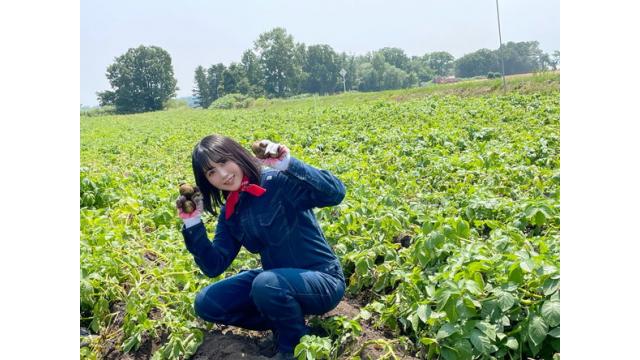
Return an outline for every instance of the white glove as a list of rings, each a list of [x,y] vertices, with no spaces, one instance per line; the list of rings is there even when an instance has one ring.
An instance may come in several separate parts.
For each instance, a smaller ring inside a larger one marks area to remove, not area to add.
[[[272,142],[268,140],[262,140],[261,144],[266,144],[265,153],[268,157],[260,160],[262,164],[278,170],[284,171],[288,168],[290,160],[290,152],[288,148],[284,145]]]
[[[196,208],[193,212],[189,213],[185,213],[182,208],[183,196],[178,197],[176,201],[176,207],[178,211],[178,215],[183,221],[185,228],[191,227],[201,222],[201,215],[203,211],[203,204],[202,195],[195,195],[192,199],[196,206]]]

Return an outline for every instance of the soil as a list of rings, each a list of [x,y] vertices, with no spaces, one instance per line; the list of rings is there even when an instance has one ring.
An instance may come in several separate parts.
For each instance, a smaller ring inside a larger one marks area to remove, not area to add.
[[[233,360],[237,359],[250,360],[265,360],[270,359],[259,354],[258,343],[271,336],[271,331],[252,331],[236,327],[215,324],[213,330],[205,332],[203,342],[190,360]],[[354,355],[359,355],[361,359],[382,359],[388,350],[372,341],[380,339],[388,341],[394,340],[393,335],[375,329],[368,323],[361,321],[362,333],[356,341],[341,351],[340,360],[352,359]],[[150,359],[152,355],[167,339],[168,332],[163,332],[161,337],[157,339],[143,338],[140,348],[134,352],[123,354],[116,345],[120,339],[116,336],[103,344],[103,359],[110,360],[137,360]],[[336,308],[322,316],[324,318],[339,315],[352,319],[360,313],[360,303],[366,303],[368,299],[362,297],[358,299],[343,299]],[[111,310],[117,314],[111,326],[115,329],[121,327],[124,313],[124,304],[116,303]],[[395,343],[393,350],[397,358],[405,360],[418,360],[418,358],[410,355],[409,351]],[[152,311],[151,317],[158,317],[159,313]]]
[[[217,329],[206,333],[203,342],[194,355],[190,360],[230,360],[234,359],[265,360],[269,358],[259,355],[258,342],[264,338],[270,336],[270,331],[263,332],[246,330],[236,327],[220,325]],[[351,359],[361,348],[360,355],[361,359],[381,359],[387,351],[382,346],[372,343],[364,346],[367,341],[379,339],[394,340],[391,335],[374,329],[368,324],[361,321],[363,331],[356,343],[351,345],[348,350],[341,355],[339,359]],[[324,318],[339,315],[352,319],[359,314],[359,307],[357,299],[345,299],[339,303],[336,308],[322,316]],[[397,346],[394,349],[395,354],[399,359],[408,360],[418,360]]]
[[[231,331],[226,333],[220,330],[215,330],[205,334],[203,342],[194,355],[190,360],[211,360],[215,359],[226,360],[238,359],[257,360],[264,360],[269,359],[259,354],[257,341],[260,337],[235,334]]]

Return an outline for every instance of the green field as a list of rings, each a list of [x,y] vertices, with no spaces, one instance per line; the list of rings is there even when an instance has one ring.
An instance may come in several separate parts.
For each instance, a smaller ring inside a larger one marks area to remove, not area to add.
[[[194,353],[210,325],[196,318],[191,307],[196,291],[214,281],[202,275],[184,245],[174,204],[180,181],[194,182],[190,164],[191,149],[202,137],[214,133],[230,136],[248,148],[252,141],[265,138],[288,145],[293,156],[334,173],[347,185],[347,196],[341,205],[316,211],[326,237],[341,260],[348,283],[348,296],[365,303],[357,317],[324,324],[330,329],[331,357],[349,355],[339,343],[358,336],[357,323],[388,331],[407,346],[411,354],[419,358],[469,359],[474,358],[551,358],[560,351],[559,276],[560,166],[559,73],[509,78],[509,92],[503,94],[500,80],[484,80],[414,89],[259,102],[245,110],[182,109],[134,115],[81,117],[80,215],[81,219],[81,325],[95,334],[81,350],[81,358],[90,359],[127,352],[134,354],[151,343],[157,344],[153,358],[184,358]],[[243,250],[221,279],[243,268],[260,267],[259,258]],[[300,349],[310,351],[320,339],[304,341]],[[209,233],[213,234],[215,217],[205,217]]]

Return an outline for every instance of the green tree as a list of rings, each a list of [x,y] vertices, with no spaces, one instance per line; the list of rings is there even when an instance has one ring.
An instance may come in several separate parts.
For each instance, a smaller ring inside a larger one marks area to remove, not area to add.
[[[195,71],[195,86],[193,89],[193,95],[195,99],[197,105],[201,107],[206,109],[210,105],[213,100],[212,95],[210,91],[209,84],[206,71],[202,66],[198,66]]]
[[[509,42],[503,45],[502,49],[504,60],[505,75],[525,73],[533,72],[541,69],[541,58],[543,58],[543,53],[541,49],[539,49],[539,43],[536,41],[531,41],[527,42]],[[496,52],[496,56],[499,60],[500,52],[500,48]]]
[[[397,68],[402,70],[406,72],[410,71],[410,61],[403,49],[398,48],[386,47],[378,51],[384,58],[385,62],[396,67]]]
[[[254,50],[257,52],[265,83],[264,87],[267,93],[279,97],[284,97],[287,90],[293,89],[297,84],[297,77],[295,64],[296,48],[292,36],[287,34],[285,28],[275,28],[272,30],[261,34],[254,44]]]
[[[312,45],[307,48],[305,62],[303,69],[306,74],[306,81],[303,89],[307,92],[325,94],[334,91],[338,77],[338,70],[337,55],[329,45]]]
[[[559,50],[555,50],[551,56],[550,61],[550,65],[554,71],[557,70],[558,67],[560,63],[560,52]]]
[[[244,69],[249,86],[248,94],[253,97],[257,97],[261,96],[264,92],[264,79],[260,69],[260,65],[257,57],[254,52],[250,48],[243,53],[241,60],[241,63]]]
[[[225,96],[225,90],[223,84],[224,79],[223,76],[226,68],[223,63],[219,63],[214,65],[207,69],[207,75],[209,91],[210,92],[212,101],[214,101],[220,97]]]
[[[286,94],[286,96],[302,93],[308,74],[304,71],[303,67],[307,60],[307,51],[305,43],[297,43],[294,48],[293,66],[293,70],[292,75],[290,79],[290,85]]]
[[[499,59],[497,53],[488,49],[481,49],[472,53],[464,55],[455,61],[455,73],[457,77],[464,77],[483,76],[490,72],[502,72],[498,65],[499,63]]]
[[[223,71],[223,89],[226,94],[233,93],[238,93],[247,94],[249,91],[249,83],[247,79],[246,80],[247,76],[242,65],[237,63],[231,63],[228,68]]]
[[[142,45],[136,48],[131,48],[124,54],[116,58],[114,63],[108,66],[106,75],[113,90],[109,90],[97,93],[98,99],[101,105],[115,105],[116,111],[120,113],[130,113],[160,110],[169,99],[175,96],[178,89],[169,53],[160,47],[154,46],[146,47]]]
[[[429,67],[434,70],[435,74],[439,76],[446,76],[450,74],[453,69],[454,62],[455,58],[448,52],[440,51],[441,52],[426,53],[424,57]]]
[[[357,70],[358,74],[358,90],[363,91],[374,91],[379,90],[379,82],[377,74],[373,66],[370,62],[361,62],[358,66]]]
[[[424,57],[417,56],[413,56],[410,61],[410,74],[414,74],[416,78],[416,82],[420,83],[427,82],[433,79],[436,75],[434,70],[429,66],[427,61],[425,61]]]
[[[385,63],[383,72],[381,80],[380,89],[383,90],[395,89],[407,87],[410,85],[409,80],[409,75],[404,71],[390,64]]]

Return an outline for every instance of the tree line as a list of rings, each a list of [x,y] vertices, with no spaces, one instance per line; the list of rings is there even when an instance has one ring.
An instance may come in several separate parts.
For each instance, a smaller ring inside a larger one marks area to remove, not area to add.
[[[481,49],[457,59],[446,51],[431,52],[420,56],[408,56],[401,48],[387,47],[361,55],[352,55],[336,52],[331,46],[324,44],[308,45],[295,42],[293,37],[283,28],[275,28],[260,35],[254,42],[253,47],[245,51],[238,62],[233,62],[227,66],[221,63],[195,68],[193,95],[199,107],[208,108],[215,100],[228,94],[241,94],[253,97],[281,98],[306,93],[329,94],[344,91],[376,91],[421,86],[437,77],[452,76],[464,78],[502,73],[501,52],[504,59],[504,75],[533,72],[550,69],[556,70],[559,63],[559,51],[548,54],[540,50],[538,41],[518,42],[508,42],[498,50]],[[107,68],[107,77],[113,89],[97,93],[100,105],[114,105],[117,112],[136,112],[162,109],[164,103],[175,95],[177,88],[169,54],[162,48],[141,46],[128,51]]]

